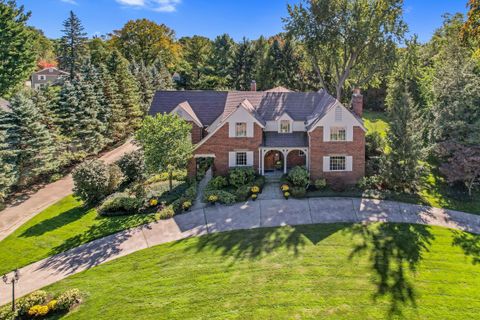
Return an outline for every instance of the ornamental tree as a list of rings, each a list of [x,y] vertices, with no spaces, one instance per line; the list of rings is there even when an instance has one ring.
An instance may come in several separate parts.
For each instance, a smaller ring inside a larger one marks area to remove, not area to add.
[[[476,184],[480,183],[480,148],[478,145],[474,146],[469,146],[449,141],[441,144],[439,149],[442,156],[447,156],[446,161],[440,166],[440,170],[446,177],[449,183],[463,182],[468,191],[469,196],[472,196],[472,191],[475,185]]]
[[[157,114],[155,117],[149,116],[144,119],[140,128],[135,135],[136,139],[143,148],[147,170],[152,173],[165,172],[169,172],[169,189],[172,190],[173,170],[185,168],[192,154],[193,146],[190,137],[191,125],[176,115],[168,114]]]

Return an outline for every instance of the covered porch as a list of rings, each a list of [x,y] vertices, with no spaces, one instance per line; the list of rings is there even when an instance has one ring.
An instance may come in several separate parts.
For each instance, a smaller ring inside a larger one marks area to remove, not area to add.
[[[296,166],[304,166],[308,168],[308,144],[306,134],[305,132],[282,133],[272,132],[265,132],[263,145],[259,150],[259,173],[265,175],[286,174],[288,170]]]

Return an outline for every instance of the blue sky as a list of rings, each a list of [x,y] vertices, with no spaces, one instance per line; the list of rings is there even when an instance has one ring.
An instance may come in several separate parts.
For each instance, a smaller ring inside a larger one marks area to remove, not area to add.
[[[22,4],[33,13],[29,23],[43,30],[48,37],[55,38],[61,36],[62,22],[67,16],[69,11],[73,10],[81,19],[89,36],[106,34],[115,29],[120,29],[129,19],[147,18],[160,23],[164,23],[175,30],[178,37],[198,34],[213,38],[217,35],[228,32],[236,41],[244,37],[255,39],[261,35],[270,36],[282,31],[283,26],[281,18],[287,16],[286,3],[296,3],[300,0],[122,0],[17,0],[18,4]],[[428,41],[435,29],[441,25],[443,13],[466,12],[466,0],[405,0],[405,10],[404,19],[408,24],[411,32],[419,35],[419,39],[423,42]]]

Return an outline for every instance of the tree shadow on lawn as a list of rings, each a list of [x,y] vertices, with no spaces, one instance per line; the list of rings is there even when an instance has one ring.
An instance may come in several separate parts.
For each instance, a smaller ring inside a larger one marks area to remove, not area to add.
[[[461,248],[466,256],[471,258],[471,261],[473,265],[480,264],[480,235],[476,234],[466,233],[468,232],[462,232],[454,230],[453,233],[453,240],[452,242],[453,246],[457,246]]]
[[[70,274],[81,268],[91,268],[104,262],[122,251],[122,245],[137,232],[141,232],[140,229],[134,227],[155,220],[154,215],[138,215],[115,217],[99,217],[101,222],[92,226],[86,231],[80,234],[74,236],[66,240],[60,245],[52,249],[48,254],[52,256],[45,260],[38,269],[53,269],[57,272],[67,273]],[[148,226],[143,227],[148,229]]]
[[[42,221],[30,227],[21,234],[20,237],[33,237],[40,236],[46,233],[57,229],[67,225],[78,220],[84,216],[88,212],[94,208],[90,206],[84,206],[80,205],[65,211],[58,215],[48,219]]]
[[[435,239],[428,226],[413,224],[382,223],[373,225],[356,225],[352,228],[353,236],[360,236],[361,241],[354,248],[350,255],[350,260],[365,253],[369,254],[369,260],[372,264],[371,267],[375,274],[374,282],[378,290],[372,295],[375,302],[377,298],[385,296],[389,298],[390,302],[388,317],[398,316],[402,315],[402,306],[409,304],[416,308],[416,293],[414,284],[414,280],[409,279],[416,271],[424,252],[428,252],[432,241]]]
[[[235,261],[248,259],[252,260],[260,258],[280,248],[285,248],[296,256],[300,251],[309,241],[314,245],[327,238],[337,232],[350,226],[350,224],[324,224],[321,229],[313,225],[290,226],[279,228],[261,228],[248,231],[242,230],[210,234],[199,238],[197,245],[186,249],[187,250],[195,250],[195,252],[200,252],[206,250],[212,250],[219,253],[223,256],[233,257]]]

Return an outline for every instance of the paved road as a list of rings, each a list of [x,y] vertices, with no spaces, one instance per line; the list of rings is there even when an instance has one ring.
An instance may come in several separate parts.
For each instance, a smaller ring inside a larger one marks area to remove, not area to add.
[[[387,222],[414,223],[441,226],[480,234],[480,216],[461,212],[401,203],[375,200],[348,198],[317,198],[301,200],[285,200],[279,199],[261,200],[228,206],[210,206],[164,220],[121,232],[86,244],[55,256],[50,257],[20,269],[22,277],[17,285],[17,296],[21,296],[65,278],[71,275],[136,251],[160,244],[193,236],[233,230],[290,225],[343,222],[373,222],[382,221]],[[0,306],[10,300],[10,288],[0,283]]]
[[[20,203],[7,206],[3,211],[0,211],[0,241],[12,233],[24,223],[49,206],[66,196],[72,193],[73,185],[73,181],[71,175],[67,175],[67,176],[53,183],[47,185],[33,194],[26,200]],[[128,140],[126,143],[119,147],[106,153],[100,158],[106,162],[111,163],[119,159],[125,153],[136,149],[137,148]]]

